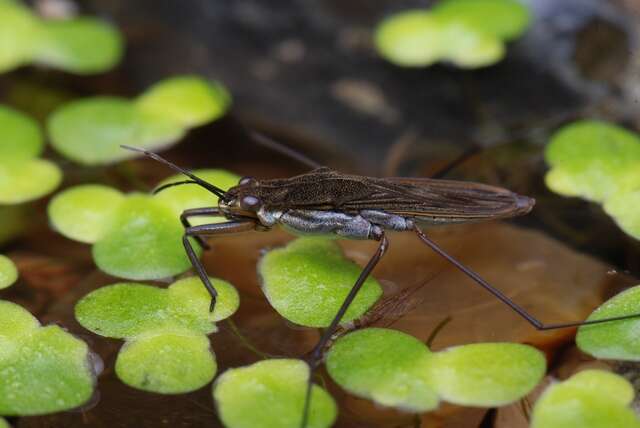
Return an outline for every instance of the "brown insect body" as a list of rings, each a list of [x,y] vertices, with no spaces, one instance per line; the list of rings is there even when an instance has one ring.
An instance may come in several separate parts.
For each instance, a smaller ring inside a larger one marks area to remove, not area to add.
[[[319,168],[308,173],[284,179],[257,180],[249,179],[230,189],[221,205],[221,210],[231,217],[239,215],[256,217],[246,211],[256,212],[261,209],[271,212],[284,212],[288,210],[306,210],[339,212],[350,215],[357,215],[364,211],[376,211],[412,219],[419,223],[445,224],[514,217],[528,213],[533,207],[535,200],[498,187],[483,184],[449,180],[422,178],[376,178],[338,173],[328,168]],[[250,210],[246,210],[246,199],[256,202]]]

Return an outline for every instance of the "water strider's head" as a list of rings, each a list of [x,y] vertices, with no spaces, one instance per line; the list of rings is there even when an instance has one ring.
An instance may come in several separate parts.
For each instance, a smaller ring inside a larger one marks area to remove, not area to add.
[[[252,177],[244,177],[239,180],[238,184],[227,191],[226,198],[221,198],[219,202],[219,209],[228,217],[244,217],[257,218],[257,213],[263,205],[263,201],[259,197],[256,188],[258,181]]]

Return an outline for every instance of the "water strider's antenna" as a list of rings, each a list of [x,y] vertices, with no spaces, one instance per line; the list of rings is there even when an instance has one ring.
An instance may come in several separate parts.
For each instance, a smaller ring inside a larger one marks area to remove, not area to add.
[[[132,151],[139,152],[152,159],[162,163],[168,166],[174,170],[183,174],[190,178],[197,184],[213,193],[219,197],[224,199],[226,192],[214,185],[198,177],[194,174],[185,169],[178,166],[156,154],[147,150],[135,147],[125,145],[121,145],[122,148]]]

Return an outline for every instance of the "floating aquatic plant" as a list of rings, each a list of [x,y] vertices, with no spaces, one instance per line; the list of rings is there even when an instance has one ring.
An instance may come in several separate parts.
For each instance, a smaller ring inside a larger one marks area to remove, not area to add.
[[[18,272],[16,267],[14,263],[6,256],[0,255],[0,289],[6,288],[12,285],[17,280],[18,276]]]
[[[0,6],[0,72],[5,72],[24,65],[36,63],[78,74],[92,74],[107,71],[118,63],[122,55],[123,47],[122,37],[116,28],[103,21],[88,17],[59,20],[47,20],[39,17],[17,0],[1,0]]]
[[[463,405],[492,407],[506,404],[522,398],[534,388],[544,375],[546,367],[545,357],[537,350],[529,346],[511,343],[482,343],[453,347],[433,354],[427,346],[413,337],[399,331],[376,328],[368,328],[351,333],[338,340],[330,350],[327,359],[327,371],[336,382],[351,393],[371,399],[380,404],[415,412],[422,412],[436,408],[441,400]]]
[[[640,428],[640,421],[630,406],[635,393],[632,386],[625,378],[609,372],[598,370],[585,370],[574,375],[567,380],[550,386],[537,401],[533,410],[531,424],[531,428],[561,428],[570,427],[593,428]]]
[[[37,123],[29,117],[9,107],[0,105],[0,204],[8,205],[22,203],[39,198],[53,191],[60,183],[62,176],[60,169],[53,163],[39,158],[44,144],[41,131]]]
[[[95,374],[91,365],[87,345],[58,326],[40,326],[38,320],[22,307],[8,301],[0,301],[0,415],[31,415],[51,413],[77,407],[88,401],[92,397],[95,380]]]
[[[619,360],[640,361],[640,338],[636,335],[640,325],[640,318],[631,318],[626,320],[581,326],[576,337],[576,343],[582,351],[598,358]],[[620,293],[603,304],[590,315],[587,320],[595,320],[636,314],[640,305],[640,286],[636,286]]]
[[[153,392],[168,394],[184,393],[198,389],[212,380],[217,370],[215,358],[206,335],[216,331],[215,323],[232,315],[239,306],[239,296],[233,285],[218,279],[211,279],[219,294],[214,313],[209,312],[210,297],[198,277],[190,277],[173,283],[166,289],[134,283],[120,283],[100,288],[81,299],[75,307],[76,319],[87,329],[102,336],[126,340],[116,359],[116,373],[123,382],[136,388]]]
[[[640,136],[616,125],[598,121],[585,120],[572,123],[560,129],[553,135],[545,153],[546,160],[551,168],[545,178],[547,186],[557,193],[567,196],[575,196],[603,204],[604,210],[615,219],[617,223],[625,232],[634,237],[640,238],[640,218],[636,202],[640,202]]]
[[[48,207],[49,216],[54,228],[67,237],[81,242],[93,244],[93,257],[99,268],[112,275],[124,278],[139,280],[161,279],[182,273],[191,267],[182,243],[184,229],[179,218],[180,213],[186,209],[218,205],[218,197],[196,186],[176,186],[156,195],[124,194],[115,189],[100,185],[82,185],[65,190],[54,197]],[[194,173],[226,189],[239,181],[239,177],[223,170],[198,170]],[[178,175],[162,182],[170,182],[183,180]],[[196,251],[200,251],[196,243]]]
[[[377,49],[384,58],[398,65],[405,66],[427,66],[440,61],[450,62],[459,67],[468,68],[482,67],[498,62],[504,55],[506,42],[520,36],[528,27],[530,16],[528,9],[517,0],[443,0],[430,10],[419,9],[405,11],[387,18],[376,29],[375,41]]]
[[[304,237],[291,242],[285,247],[269,251],[262,259],[258,268],[262,280],[263,290],[270,303],[280,315],[297,324],[312,327],[328,327],[359,275],[361,268],[344,257],[335,241],[325,237]],[[375,278],[369,277],[343,318],[342,322],[348,322],[360,317],[378,300],[383,291]]]
[[[246,367],[230,369],[223,373],[214,384],[213,395],[220,418],[225,426],[231,428],[299,428],[301,425],[309,371],[308,365],[304,361],[295,359],[273,359],[259,362]],[[315,384],[312,390],[307,428],[326,428],[332,426],[337,416],[336,404],[328,393]]]
[[[228,92],[221,84],[195,76],[179,76],[166,79],[154,85],[134,100],[117,97],[96,97],[77,100],[61,106],[49,117],[47,127],[54,148],[69,159],[85,165],[97,165],[108,164],[137,156],[134,152],[123,150],[120,145],[130,145],[152,150],[168,147],[181,139],[190,128],[202,125],[221,117],[229,107],[231,100]]]

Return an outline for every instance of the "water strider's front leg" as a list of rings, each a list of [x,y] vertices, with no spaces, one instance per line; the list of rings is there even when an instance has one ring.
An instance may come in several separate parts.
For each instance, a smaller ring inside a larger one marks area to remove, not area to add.
[[[222,223],[207,224],[196,226],[191,226],[186,228],[183,238],[183,244],[191,263],[211,297],[210,311],[213,312],[216,301],[217,293],[208,276],[205,269],[194,250],[188,237],[200,237],[204,235],[209,236],[231,234],[255,230],[256,223],[252,221],[230,221]],[[211,215],[209,214],[201,214],[204,215]]]
[[[187,229],[191,227],[191,225],[188,219],[191,217],[206,216],[222,216],[219,208],[215,207],[206,207],[200,208],[188,209],[182,212],[180,216],[180,220],[184,228]],[[199,236],[194,236],[194,238],[203,249],[206,250],[210,249],[209,245]],[[176,184],[175,182],[170,184]],[[193,182],[191,181],[185,181],[188,182]]]

